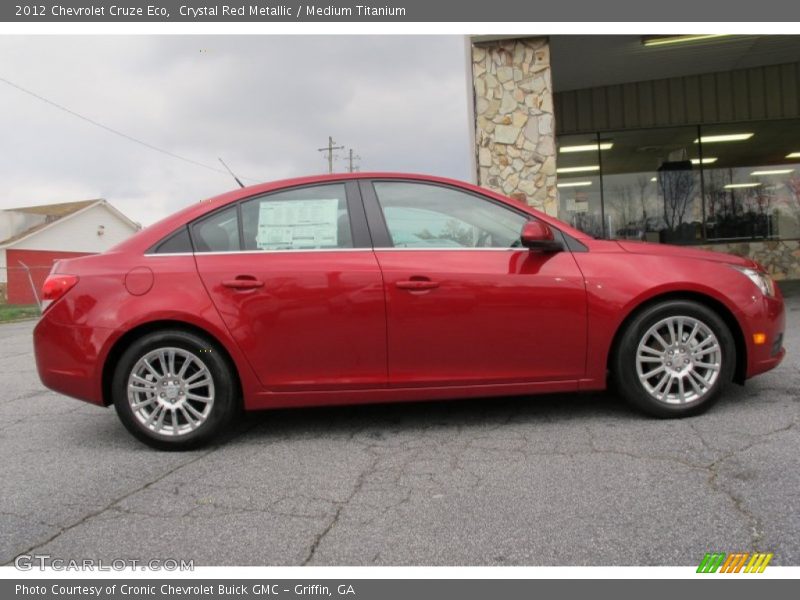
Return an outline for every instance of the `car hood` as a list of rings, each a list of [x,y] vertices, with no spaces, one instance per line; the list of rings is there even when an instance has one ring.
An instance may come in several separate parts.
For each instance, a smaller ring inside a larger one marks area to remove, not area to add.
[[[755,263],[750,259],[726,253],[699,249],[697,248],[671,245],[631,241],[618,241],[619,246],[624,250],[629,253],[706,260],[748,267],[754,267]]]

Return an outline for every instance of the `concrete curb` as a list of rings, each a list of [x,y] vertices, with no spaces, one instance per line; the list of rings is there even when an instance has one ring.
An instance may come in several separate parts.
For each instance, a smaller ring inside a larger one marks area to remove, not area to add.
[[[25,317],[11,320],[0,321],[0,325],[10,324],[28,321],[38,320],[41,316],[33,316],[29,317]]]

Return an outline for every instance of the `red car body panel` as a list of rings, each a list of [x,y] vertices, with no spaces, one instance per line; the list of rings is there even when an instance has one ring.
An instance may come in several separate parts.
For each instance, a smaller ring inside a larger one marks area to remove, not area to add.
[[[261,389],[243,354],[232,340],[217,310],[202,285],[191,256],[160,256],[158,268],[153,271],[153,283],[148,293],[141,295],[130,294],[125,284],[125,275],[133,269],[148,265],[142,258],[121,253],[108,253],[84,258],[79,261],[60,261],[53,270],[62,273],[66,270],[79,276],[91,272],[91,289],[87,290],[84,280],[46,311],[34,330],[34,346],[39,375],[45,385],[62,393],[97,404],[109,404],[104,394],[102,377],[105,364],[111,350],[124,335],[138,327],[156,323],[171,322],[187,324],[207,332],[223,346],[237,367],[243,390],[251,395]]]
[[[204,331],[222,346],[236,368],[246,409],[294,406],[457,398],[598,389],[606,385],[609,352],[624,321],[643,303],[670,294],[695,295],[725,308],[738,326],[746,350],[745,377],[751,377],[779,364],[785,351],[774,347],[785,326],[782,299],[764,297],[753,283],[730,265],[756,267],[752,261],[733,256],[674,246],[597,240],[527,206],[477,186],[438,177],[389,173],[361,173],[287,180],[236,190],[189,207],[143,230],[104,254],[58,262],[53,272],[78,275],[78,284],[46,310],[33,332],[37,368],[44,384],[55,390],[98,405],[108,404],[107,379],[124,340],[145,328],[173,322]],[[447,185],[476,193],[528,213],[578,241],[585,249],[547,253],[516,249],[434,250],[377,248],[325,251],[147,254],[148,249],[181,226],[227,203],[289,187],[355,179],[398,179]],[[230,280],[256,276],[264,286],[252,289],[229,287]],[[768,343],[755,345],[753,333],[766,333]]]
[[[213,300],[232,338],[245,355],[263,387],[272,391],[330,389],[352,389],[385,387],[387,379],[385,302],[380,268],[372,251],[310,253],[295,251],[284,253],[196,254],[197,267],[206,289]],[[246,290],[227,288],[222,282],[244,274],[256,277],[264,283],[263,287]]]
[[[389,380],[392,387],[518,383],[580,379],[584,371],[586,348],[586,296],[582,276],[571,253],[539,253],[522,250],[503,251],[445,252],[435,250],[395,251],[377,249],[376,253],[385,279],[388,332]],[[439,287],[430,290],[412,291],[396,287],[398,283],[415,280],[431,281]]]
[[[784,331],[785,319],[782,297],[777,289],[775,298],[765,298],[751,282],[734,269],[719,269],[719,263],[754,267],[753,261],[730,255],[687,248],[640,243],[619,243],[611,241],[585,240],[590,252],[574,254],[585,278],[589,310],[588,345],[600,360],[587,361],[586,381],[582,382],[582,389],[601,389],[605,386],[608,355],[616,333],[625,320],[636,308],[653,299],[671,294],[692,294],[711,299],[724,306],[737,321],[746,345],[747,368],[745,377],[749,378],[777,365],[783,359],[783,349],[777,356],[770,355],[771,343],[758,346],[752,343],[752,333],[765,332],[771,342]],[[662,255],[655,251],[660,248],[666,250]]]

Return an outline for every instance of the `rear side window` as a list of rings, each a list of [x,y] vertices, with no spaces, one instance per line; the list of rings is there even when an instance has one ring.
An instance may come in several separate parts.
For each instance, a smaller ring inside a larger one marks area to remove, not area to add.
[[[236,204],[211,215],[197,222],[192,225],[192,238],[196,252],[230,252],[240,250],[238,214]]]
[[[155,250],[155,253],[159,254],[176,253],[192,253],[192,248],[188,228],[184,226],[172,234],[158,245]]]
[[[242,203],[243,250],[293,250],[353,248],[352,232],[344,184],[328,184],[301,188],[254,198]]]

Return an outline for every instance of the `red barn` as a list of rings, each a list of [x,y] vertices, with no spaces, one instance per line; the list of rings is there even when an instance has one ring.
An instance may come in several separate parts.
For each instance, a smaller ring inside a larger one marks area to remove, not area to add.
[[[82,201],[0,210],[0,290],[5,288],[7,303],[12,304],[35,304],[37,300],[34,291],[38,293],[55,260],[102,252],[125,239],[140,229],[140,225],[129,219],[104,199]]]

